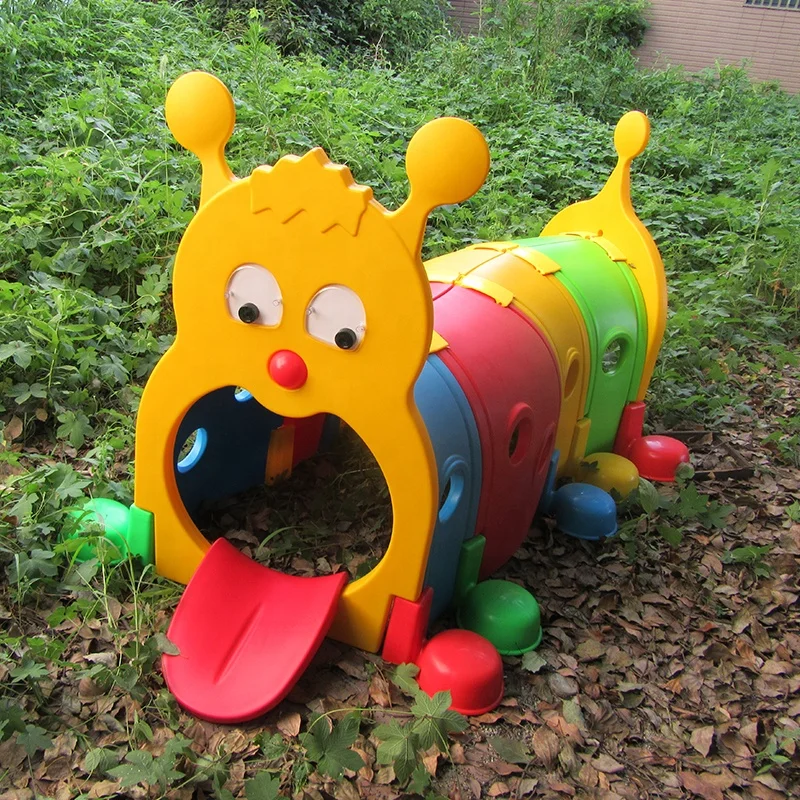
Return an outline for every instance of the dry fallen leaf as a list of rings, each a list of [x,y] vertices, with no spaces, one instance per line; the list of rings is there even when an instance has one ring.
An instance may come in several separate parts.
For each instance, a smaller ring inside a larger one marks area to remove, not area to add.
[[[276,727],[287,737],[292,738],[298,735],[301,727],[301,717],[299,713],[296,712],[292,712],[281,717],[276,724]]]
[[[581,768],[578,774],[578,779],[580,783],[589,788],[597,787],[598,781],[598,772],[589,764],[584,764]]]
[[[23,424],[21,419],[16,416],[12,416],[8,423],[6,424],[4,434],[8,441],[13,441],[17,439],[22,435],[23,429]]]
[[[595,639],[587,639],[579,644],[576,649],[576,653],[581,660],[590,661],[602,658],[607,653],[607,647],[599,642]]]
[[[373,701],[382,708],[388,708],[391,704],[390,690],[387,680],[376,672],[372,677],[369,686],[369,694]]]
[[[707,800],[724,800],[723,792],[716,786],[703,780],[698,776],[689,772],[680,772],[679,774],[683,785],[687,790]]]
[[[535,755],[542,761],[546,768],[550,769],[554,764],[557,758],[560,747],[560,743],[557,735],[548,728],[543,726],[537,729],[532,738],[532,745]]]
[[[591,766],[598,772],[609,774],[614,774],[622,772],[624,770],[624,766],[607,754],[602,754],[591,760]]]
[[[692,747],[704,757],[708,756],[712,744],[715,730],[713,726],[707,726],[695,729],[692,733],[690,740]]]

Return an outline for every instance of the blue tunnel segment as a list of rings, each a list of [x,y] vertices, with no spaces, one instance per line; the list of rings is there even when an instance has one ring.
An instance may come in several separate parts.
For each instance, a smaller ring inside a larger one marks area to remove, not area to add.
[[[430,355],[415,388],[415,400],[422,416],[433,446],[437,467],[440,500],[424,582],[433,589],[432,618],[440,616],[447,608],[453,595],[461,546],[475,531],[482,479],[482,460],[479,433],[469,402],[457,380],[437,355]]]

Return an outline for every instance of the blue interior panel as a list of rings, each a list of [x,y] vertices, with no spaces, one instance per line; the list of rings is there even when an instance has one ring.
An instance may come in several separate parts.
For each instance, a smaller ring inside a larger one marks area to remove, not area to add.
[[[282,418],[263,407],[245,390],[230,386],[215,390],[197,401],[186,414],[179,427],[174,454],[177,485],[187,511],[193,516],[203,501],[214,501],[264,483],[271,431],[282,424]],[[197,430],[194,445],[189,453],[179,460],[179,454],[188,437]]]
[[[430,355],[415,387],[415,399],[431,439],[436,459],[440,494],[440,503],[425,578],[425,585],[433,588],[432,620],[446,610],[452,597],[461,546],[464,540],[474,534],[481,486],[481,453],[477,427],[466,397],[457,381],[436,355]]]

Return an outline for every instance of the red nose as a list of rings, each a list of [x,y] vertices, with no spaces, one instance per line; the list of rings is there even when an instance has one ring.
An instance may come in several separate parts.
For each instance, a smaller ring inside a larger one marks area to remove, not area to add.
[[[303,359],[295,352],[288,350],[281,350],[274,353],[270,358],[268,364],[268,371],[272,379],[285,389],[293,390],[301,388],[305,383],[308,377],[308,369]]]

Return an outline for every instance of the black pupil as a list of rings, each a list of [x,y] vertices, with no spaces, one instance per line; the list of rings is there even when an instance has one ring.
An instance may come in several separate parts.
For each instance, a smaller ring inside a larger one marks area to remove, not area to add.
[[[357,341],[357,337],[354,331],[348,328],[343,328],[336,333],[334,341],[337,346],[342,349],[348,350],[353,348]]]
[[[239,308],[238,315],[241,320],[246,323],[252,323],[259,317],[259,308],[253,303],[246,303]]]

